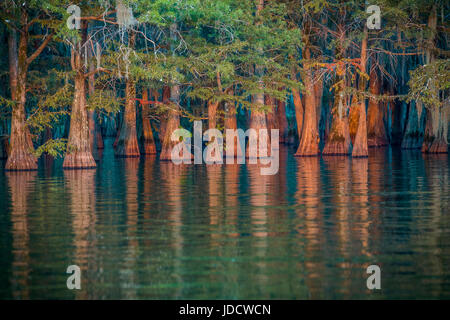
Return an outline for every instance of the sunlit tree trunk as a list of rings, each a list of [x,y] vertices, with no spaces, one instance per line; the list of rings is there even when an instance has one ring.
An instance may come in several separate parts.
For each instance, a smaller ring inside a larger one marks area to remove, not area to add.
[[[147,155],[156,154],[156,147],[153,134],[151,125],[150,120],[148,116],[149,109],[149,105],[146,103],[142,103],[142,110],[141,114],[142,118],[142,135],[141,139],[142,151],[141,153]],[[143,101],[148,101],[148,91],[144,87],[143,91],[142,96]]]
[[[383,120],[383,112],[382,103],[375,98],[370,98],[368,108],[367,115],[368,147],[378,147],[385,146],[389,143],[386,136],[386,132]],[[374,68],[371,68],[370,75],[370,79],[369,90],[370,94],[376,96],[380,95],[380,89],[381,81]]]
[[[362,96],[358,98],[359,113],[358,128],[356,134],[355,140],[352,152],[352,157],[368,157],[367,125],[366,120],[366,109],[365,100]],[[364,35],[361,46],[361,63],[360,61],[361,72],[366,73],[367,57],[367,50],[368,32],[366,26],[364,29]],[[359,90],[364,91],[366,86],[366,82],[364,77],[360,76],[359,83]]]
[[[17,47],[17,36],[16,31],[11,31],[8,38],[9,52],[9,63],[10,77],[11,97],[14,102],[12,109],[10,143],[10,153],[5,168],[7,170],[33,170],[37,169],[37,160],[33,153],[33,145],[30,133],[26,123],[26,112],[25,108],[26,100],[26,87],[28,67],[27,56],[27,49],[28,35],[25,30],[20,36],[18,50]]]
[[[311,58],[310,50],[308,46],[306,46],[304,54],[305,63],[304,66],[305,71],[304,76],[305,89],[304,92],[304,117],[299,116],[301,109],[297,107],[299,104],[300,98],[298,94],[294,94],[294,102],[296,106],[297,125],[301,128],[300,143],[295,156],[317,156],[319,153],[319,136],[317,118],[317,114],[316,116],[317,109],[314,86],[313,75],[311,68],[308,64]],[[303,125],[299,125],[302,118],[303,118]]]
[[[139,157],[140,155],[136,127],[136,85],[134,80],[130,74],[126,81],[126,97],[124,117],[120,131],[119,139],[118,139],[115,151],[116,156],[125,157]],[[134,48],[135,43],[136,33],[130,30],[128,44],[130,48]]]
[[[95,168],[96,164],[91,151],[91,146],[89,136],[89,123],[86,105],[86,81],[84,71],[83,60],[84,56],[82,52],[84,52],[83,44],[86,42],[87,33],[86,24],[82,21],[82,37],[81,42],[76,43],[72,48],[71,57],[71,63],[72,69],[75,73],[75,88],[70,120],[70,127],[67,151],[63,164],[63,168],[70,169],[84,169]]]
[[[323,151],[323,155],[345,155],[350,154],[352,144],[349,132],[348,118],[347,114],[348,102],[348,97],[344,94],[345,82],[345,72],[346,74],[345,66],[339,65],[338,64],[336,74],[336,81],[334,99],[332,125],[330,132]],[[342,46],[342,42],[344,38],[344,32],[341,30],[341,38],[336,50],[336,60],[341,61],[344,57],[344,50]]]

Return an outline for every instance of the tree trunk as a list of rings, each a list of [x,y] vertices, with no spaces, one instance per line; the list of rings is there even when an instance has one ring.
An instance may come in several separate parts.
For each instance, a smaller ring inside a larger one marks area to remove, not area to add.
[[[269,136],[271,137],[271,129],[276,129],[280,130],[278,120],[276,106],[276,101],[268,95],[265,95],[265,104],[269,106],[269,110],[267,114],[266,113],[266,118]]]
[[[277,113],[280,132],[280,143],[285,144],[289,143],[288,142],[288,135],[289,131],[286,112],[286,102],[282,100],[277,100],[278,107],[278,111]]]
[[[252,98],[253,102],[251,111],[249,128],[255,130],[258,143],[257,154],[257,159],[261,156],[265,157],[269,155],[270,149],[270,139],[268,136],[264,144],[264,139],[261,138],[260,134],[260,130],[264,129],[267,130],[267,126],[266,115],[263,109],[265,103],[264,92],[256,93]],[[259,89],[263,92],[264,84],[262,78],[264,70],[261,66],[255,65],[255,73],[259,78]],[[258,0],[257,4],[257,8],[256,15],[259,15],[264,6],[264,0]],[[249,145],[246,150],[246,157],[249,157],[251,154],[250,149],[257,146],[251,146]],[[257,50],[262,53],[261,47]]]
[[[82,30],[82,42],[75,44],[72,49],[71,60],[72,69],[76,72],[75,79],[75,87],[74,98],[72,106],[70,121],[70,127],[67,151],[63,164],[63,169],[84,169],[95,168],[96,164],[91,151],[91,146],[89,136],[89,123],[86,105],[86,84],[83,63],[82,47],[81,43],[85,43],[87,35],[85,26]]]
[[[264,105],[264,93],[259,93],[254,95],[253,100],[253,107],[251,111],[250,122],[250,129],[254,129],[256,132],[256,138],[258,142],[258,147],[257,158],[268,156],[270,151],[270,139],[268,135],[267,136],[266,142],[264,145],[264,139],[261,138],[260,134],[260,130],[264,129],[267,130],[267,125],[266,116],[265,112],[261,109]],[[249,145],[246,150],[246,156],[247,158],[251,155],[250,149],[257,146],[251,146]]]
[[[233,130],[237,130],[236,108],[236,107],[234,102],[230,102],[226,101],[224,106],[225,114],[224,124],[225,134],[227,129]],[[234,144],[234,153],[233,153],[235,157],[242,157],[242,151],[241,153],[242,148],[239,147],[239,142],[237,138]],[[227,146],[225,144],[225,151]]]
[[[124,117],[121,128],[115,151],[115,155],[121,157],[139,157],[140,155],[136,127],[136,92],[135,81],[130,74],[126,81],[126,100],[124,113]],[[128,44],[130,48],[134,48],[136,33],[130,30],[129,37],[129,42]]]
[[[15,32],[12,31],[8,40],[9,48],[9,58],[11,97],[15,102],[12,108],[10,144],[10,153],[5,168],[7,170],[17,171],[24,170],[37,170],[37,160],[33,153],[33,145],[30,133],[26,123],[26,112],[25,108],[26,98],[26,86],[28,66],[27,61],[27,35],[23,33],[20,37],[18,53],[17,52],[17,37]]]
[[[366,107],[365,100],[363,96],[362,96],[357,99],[358,100],[359,112],[358,127],[352,152],[352,157],[368,157],[367,125],[366,112]],[[364,36],[362,41],[361,50],[361,61],[360,65],[362,73],[366,73],[367,55],[367,50],[368,32],[366,26],[364,29]],[[364,77],[360,76],[359,83],[359,91],[365,91],[366,86],[366,82]]]
[[[408,111],[407,122],[406,127],[401,146],[402,149],[420,149],[422,145],[423,141],[422,120],[423,116],[423,106],[421,102],[411,101],[409,105]]]
[[[95,117],[95,111],[93,110],[88,110],[89,135],[89,137],[91,148],[92,155],[95,160],[99,160],[99,156],[97,144],[97,134]],[[88,92],[90,97],[92,97],[94,93],[95,89],[95,76],[93,73],[89,76],[88,81]],[[95,65],[91,62],[90,61],[89,67],[89,71],[91,72],[95,70]],[[89,57],[92,58],[92,52]]]
[[[332,113],[332,126],[323,151],[323,155],[349,155],[352,145],[349,130],[347,110],[348,106],[348,97],[344,94],[345,82],[345,66],[338,66],[336,73],[336,77],[337,85],[335,86],[334,103]],[[344,58],[344,50],[342,46],[338,46],[336,50],[336,60],[340,60]]]
[[[449,106],[440,107],[426,109],[427,114],[426,125],[423,144],[422,145],[422,153],[448,153],[448,146],[446,141],[447,135],[448,118],[447,117],[446,110]]]
[[[319,127],[321,115],[322,98],[323,94],[323,80],[321,79],[314,83],[314,95],[317,109],[316,112],[317,122],[317,126]]]
[[[305,75],[304,80],[305,84],[304,99],[305,104],[304,111],[303,125],[300,125],[301,129],[301,134],[299,135],[300,143],[295,156],[315,156],[319,155],[319,136],[316,113],[317,109],[316,101],[314,91],[313,74],[311,69],[306,61],[304,68],[305,68]],[[311,59],[310,50],[307,46],[305,49],[305,60],[307,61]],[[296,115],[301,111],[297,106],[300,100],[297,100],[296,109]],[[294,104],[295,102],[295,96],[299,99],[299,95],[294,96]],[[300,123],[298,116],[297,118],[298,124]]]
[[[168,119],[168,113],[165,113],[160,115],[160,125],[159,136],[160,144],[162,147],[165,134],[165,131]],[[171,90],[170,87],[166,86],[163,88],[162,97],[162,102],[166,105],[170,103],[170,94]]]
[[[160,156],[160,160],[172,160],[171,153],[174,146],[180,142],[176,141],[176,142],[171,141],[171,136],[174,131],[180,127],[179,109],[179,105],[180,89],[179,85],[175,85],[170,88],[170,99],[172,104],[168,113],[168,118],[164,127],[164,134],[162,144],[162,148]]]
[[[450,107],[447,101],[442,107],[438,106],[430,106],[426,108],[426,124],[423,144],[422,149],[422,153],[448,153],[448,147],[446,142],[448,121],[447,114],[449,106]],[[437,31],[437,8],[434,4],[428,20],[428,28],[432,31],[430,39],[427,40],[428,43],[426,53],[426,63],[429,64],[435,60],[435,40]],[[439,91],[432,87],[435,96],[439,97]]]
[[[151,125],[150,120],[148,116],[149,108],[149,104],[142,104],[142,110],[141,114],[142,118],[142,138],[141,136],[142,152],[140,153],[148,155],[156,154],[156,147],[153,134]],[[142,99],[145,101],[148,101],[148,93],[147,89],[143,89]]]
[[[386,136],[386,132],[383,119],[382,103],[373,98],[370,98],[368,108],[367,115],[368,147],[380,147],[385,146],[389,143]],[[370,83],[369,88],[370,94],[375,95],[380,95],[380,87],[381,81],[378,76],[376,71],[372,68],[370,72]]]
[[[208,104],[208,129],[216,129],[217,127],[217,111],[219,103],[217,102],[213,102],[209,101]]]

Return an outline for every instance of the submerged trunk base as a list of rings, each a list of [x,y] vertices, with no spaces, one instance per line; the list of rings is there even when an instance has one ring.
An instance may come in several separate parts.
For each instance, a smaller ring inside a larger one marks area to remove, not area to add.
[[[10,171],[33,171],[38,169],[36,157],[30,153],[23,150],[17,150],[12,150],[12,151],[8,158],[5,168],[5,170]]]
[[[446,142],[443,138],[439,139],[435,138],[426,137],[424,143],[423,141],[422,152],[425,153],[431,154],[444,153],[448,153],[448,146]]]
[[[382,137],[373,136],[369,136],[368,139],[368,147],[371,148],[383,147],[388,146],[389,143],[386,138]]]
[[[91,152],[73,152],[75,153],[67,154],[65,158],[63,164],[63,169],[95,169],[97,166]]]

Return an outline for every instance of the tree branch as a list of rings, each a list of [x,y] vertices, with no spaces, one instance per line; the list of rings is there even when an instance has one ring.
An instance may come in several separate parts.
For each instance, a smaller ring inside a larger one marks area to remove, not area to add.
[[[52,33],[46,38],[45,39],[34,53],[27,58],[26,61],[27,65],[28,65],[38,57],[39,55],[52,39],[54,35],[54,33]]]

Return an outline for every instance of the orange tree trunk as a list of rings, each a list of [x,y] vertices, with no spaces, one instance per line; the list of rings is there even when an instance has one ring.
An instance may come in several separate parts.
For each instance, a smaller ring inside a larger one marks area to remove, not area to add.
[[[267,129],[266,113],[262,109],[264,106],[264,93],[258,93],[253,96],[253,104],[251,112],[250,121],[250,129],[254,129],[256,131],[256,135],[258,143],[258,148],[257,159],[261,156],[265,156],[269,155],[270,149],[270,139],[271,138],[267,137],[267,144],[263,145],[259,143],[261,139],[260,134],[261,129]],[[250,150],[251,146],[249,145],[246,150],[246,157],[250,157]]]
[[[350,139],[347,111],[347,100],[345,96],[341,95],[343,89],[343,85],[340,85],[336,88],[334,104],[332,112],[332,126],[327,140],[323,151],[323,155],[346,155],[350,154],[351,144],[351,137]]]
[[[304,109],[303,125],[299,124],[299,117],[297,117],[298,125],[301,129],[300,142],[295,156],[317,156],[319,153],[319,136],[317,118],[316,112],[317,108],[314,91],[313,74],[308,62],[311,59],[310,50],[307,46],[305,52],[306,63],[304,67],[305,71],[304,80],[305,84],[304,99],[305,104]],[[301,111],[296,106],[296,115]],[[294,95],[294,104],[296,99]],[[299,95],[295,96],[299,99]]]
[[[360,96],[356,98],[359,114],[358,125],[353,148],[352,153],[352,157],[368,157],[367,125],[366,112],[366,106],[364,96]],[[364,29],[364,35],[361,46],[361,61],[360,65],[362,73],[366,73],[367,55],[367,50],[368,32],[366,26]],[[360,76],[358,85],[360,91],[365,91],[366,85],[366,81],[364,77]]]
[[[74,98],[72,106],[70,121],[70,128],[68,140],[68,145],[66,155],[63,164],[63,168],[68,169],[84,169],[95,168],[96,164],[91,151],[91,146],[89,136],[89,123],[86,105],[86,86],[85,75],[83,69],[83,60],[81,43],[76,43],[72,49],[71,63],[73,71],[75,71],[75,87]],[[82,31],[82,43],[86,42],[86,28],[84,27]]]
[[[126,83],[126,101],[125,105],[124,116],[120,133],[115,150],[115,155],[121,157],[139,157],[140,155],[137,137],[136,126],[136,90],[134,80],[128,79]]]
[[[388,142],[386,135],[386,131],[384,125],[383,118],[382,103],[373,98],[370,98],[368,108],[367,115],[368,147],[377,147],[386,146]],[[380,86],[381,82],[375,70],[371,70],[370,75],[370,83],[369,88],[370,94],[375,95],[380,95]]]
[[[151,125],[150,120],[148,116],[149,110],[149,104],[142,104],[142,110],[141,114],[142,118],[142,132],[141,141],[142,149],[141,153],[149,155],[156,154],[156,147],[153,134]],[[143,101],[148,101],[148,93],[147,89],[143,89],[143,93],[142,95]]]
[[[225,115],[224,124],[225,134],[227,129],[234,130],[238,129],[237,128],[236,107],[234,102],[225,102],[224,111],[225,109]],[[241,149],[238,144],[237,138],[234,144],[234,153],[233,153],[235,157],[241,157],[242,155],[240,151]],[[226,150],[227,146],[225,145],[224,150]]]
[[[10,153],[5,168],[7,170],[37,170],[37,160],[33,153],[33,146],[30,133],[26,123],[26,113],[25,109],[26,97],[26,86],[28,66],[27,59],[27,35],[23,33],[20,37],[18,52],[17,54],[16,33],[11,33],[8,43],[9,45],[9,57],[11,96],[15,102],[12,108],[10,144]]]
[[[292,89],[293,100],[295,109],[295,113],[297,125],[297,132],[299,140],[300,141],[301,140],[301,136],[303,124],[304,116],[304,109],[301,97],[300,98],[300,93],[297,89]]]
[[[164,134],[162,142],[162,148],[160,156],[160,160],[171,160],[171,153],[174,146],[180,142],[176,141],[176,142],[171,141],[171,136],[174,131],[180,127],[179,108],[180,87],[178,85],[174,85],[174,86],[170,88],[170,99],[172,103],[168,112],[168,115],[166,123],[164,127]]]
[[[346,73],[346,65],[338,65],[336,72],[336,82],[334,96],[334,103],[332,111],[332,124],[330,132],[323,151],[323,155],[346,155],[350,153],[352,145],[349,130],[347,110],[348,106],[348,97],[345,95],[344,90],[346,83],[345,77]],[[342,44],[342,42],[345,37],[344,29],[340,25],[339,29],[341,30],[340,42],[337,43],[336,52],[336,60],[341,61],[345,55],[345,50]]]
[[[126,82],[126,100],[125,104],[124,117],[120,131],[120,133],[115,150],[115,155],[121,157],[139,157],[140,153],[138,143],[136,127],[136,91],[135,82],[131,75],[130,75]],[[129,38],[129,47],[133,48],[135,43],[135,39],[136,35],[135,32],[131,32]]]

